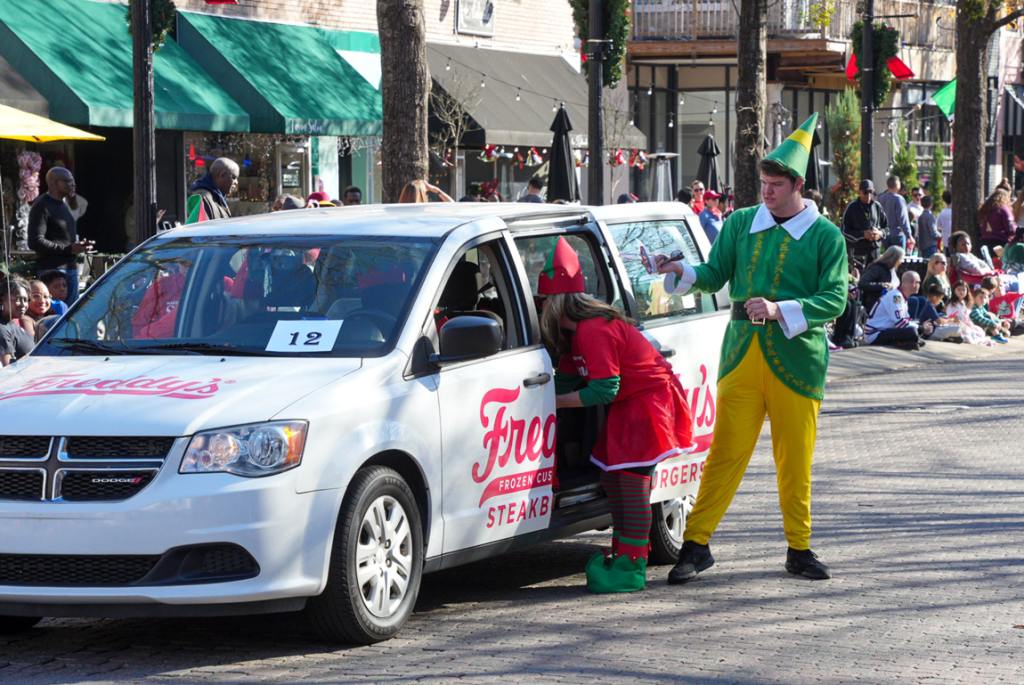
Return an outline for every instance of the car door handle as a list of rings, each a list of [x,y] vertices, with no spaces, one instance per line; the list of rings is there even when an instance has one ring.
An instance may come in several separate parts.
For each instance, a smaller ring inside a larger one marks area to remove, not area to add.
[[[543,373],[523,380],[523,385],[526,387],[540,386],[548,383],[551,379],[551,375],[547,373]]]
[[[673,348],[661,347],[659,351],[662,356],[667,359],[672,357],[676,354],[676,350]]]

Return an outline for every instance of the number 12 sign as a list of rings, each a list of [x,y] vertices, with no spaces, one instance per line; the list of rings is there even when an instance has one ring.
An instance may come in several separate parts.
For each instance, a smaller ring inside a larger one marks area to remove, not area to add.
[[[278,321],[265,349],[270,352],[281,352],[304,353],[331,351],[342,326],[342,320],[283,320]]]

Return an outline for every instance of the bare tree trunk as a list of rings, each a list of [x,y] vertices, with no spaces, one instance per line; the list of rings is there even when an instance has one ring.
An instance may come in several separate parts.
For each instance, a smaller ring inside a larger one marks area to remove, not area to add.
[[[952,195],[953,225],[959,230],[967,230],[976,245],[978,232],[976,212],[983,199],[986,158],[986,125],[988,120],[986,91],[987,75],[985,67],[988,40],[993,31],[990,21],[977,19],[968,12],[958,10],[956,20],[957,41],[956,52],[957,89],[953,127],[953,139],[954,143],[953,166],[955,170],[949,187]]]
[[[758,204],[760,196],[760,186],[758,166],[764,154],[766,86],[767,0],[741,0],[738,36],[737,40],[738,72],[736,96],[735,192],[736,205],[740,207]]]
[[[414,179],[426,179],[428,172],[428,106],[430,90],[430,77],[426,57],[425,22],[423,0],[377,0],[377,15],[381,49],[383,120],[383,133],[381,150],[383,198],[385,202],[396,202],[404,184]]]

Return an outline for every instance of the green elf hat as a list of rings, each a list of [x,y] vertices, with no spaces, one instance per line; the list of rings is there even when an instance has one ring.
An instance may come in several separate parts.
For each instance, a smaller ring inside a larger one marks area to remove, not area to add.
[[[773,151],[764,158],[780,164],[796,176],[802,179],[806,178],[806,174],[813,137],[819,114],[813,113],[809,118]]]
[[[538,293],[542,295],[551,295],[565,293],[582,293],[585,289],[585,283],[578,256],[563,236],[557,242],[554,249],[549,255],[544,268],[538,276]]]

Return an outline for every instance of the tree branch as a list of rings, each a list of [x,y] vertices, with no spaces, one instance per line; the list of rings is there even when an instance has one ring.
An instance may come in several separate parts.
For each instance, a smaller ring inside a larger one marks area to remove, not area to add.
[[[993,32],[998,30],[1003,27],[1006,26],[1015,20],[1024,16],[1024,7],[1022,7],[993,22]]]

